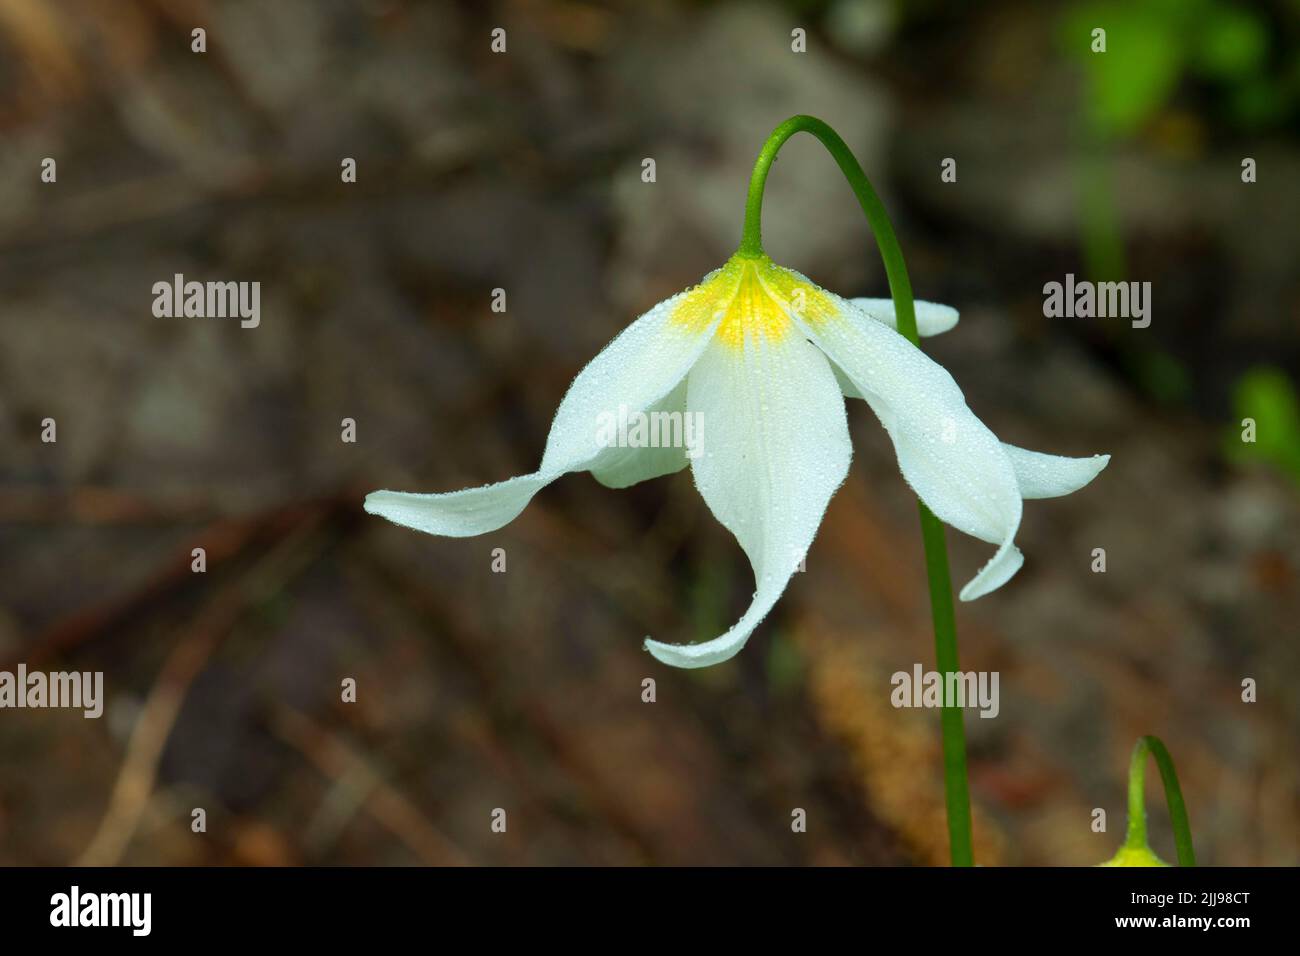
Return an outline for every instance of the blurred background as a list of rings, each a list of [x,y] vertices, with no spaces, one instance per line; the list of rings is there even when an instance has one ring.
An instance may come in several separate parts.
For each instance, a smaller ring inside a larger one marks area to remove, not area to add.
[[[1296,0],[946,3],[885,0],[767,3],[0,0],[0,667],[106,672],[105,717],[55,710],[0,711],[0,864],[933,864],[947,861],[937,712],[891,708],[889,675],[934,660],[915,505],[874,416],[853,403],[854,465],[791,589],[736,660],[702,672],[671,671],[640,650],[644,634],[680,642],[716,636],[740,614],[754,588],[748,562],[682,474],[615,493],[581,473],[557,481],[501,532],[462,541],[421,536],[361,513],[368,489],[453,490],[533,470],[558,401],[575,372],[630,319],[720,264],[737,246],[749,167],[771,127],[797,111],[821,116],[843,134],[887,201],[919,296],[959,307],[961,326],[925,346],[954,373],[974,410],[1004,441],[1058,454],[1112,453],[1112,464],[1084,493],[1028,505],[1019,538],[1027,563],[1007,588],[957,610],[963,667],[1001,672],[1001,715],[967,719],[978,859],[988,865],[1096,864],[1122,842],[1127,756],[1138,734],[1160,734],[1177,760],[1201,862],[1228,865],[1300,863],[1300,404],[1300,278],[1295,267],[1300,203],[1300,13]],[[769,180],[764,235],[773,258],[846,295],[887,295],[877,250],[833,162],[806,136],[789,143]],[[261,281],[261,324],[153,317],[151,285],[173,277]],[[1152,320],[1043,318],[1043,285],[1066,277],[1152,282]],[[989,557],[988,545],[950,533],[954,580],[965,581]],[[1155,850],[1175,857],[1156,773],[1147,772]],[[57,184],[41,183],[42,158],[57,159]],[[207,29],[207,53],[191,53],[192,28]],[[339,181],[343,157],[357,160],[356,184]],[[192,548],[206,548],[207,573],[191,573]],[[1109,811],[1107,834],[1089,828],[1095,807]],[[1090,52],[1094,27],[1107,30],[1107,53]],[[490,832],[493,809],[507,810],[507,833]],[[57,420],[57,444],[40,441],[44,418]],[[807,833],[791,833],[792,809],[807,811]],[[1258,702],[1241,702],[1242,679],[1257,681]],[[493,288],[507,290],[507,312],[490,310]],[[492,573],[492,549],[505,548],[507,573]]]

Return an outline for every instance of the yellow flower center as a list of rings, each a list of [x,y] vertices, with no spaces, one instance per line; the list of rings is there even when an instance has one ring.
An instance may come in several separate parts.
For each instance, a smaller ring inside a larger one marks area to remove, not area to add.
[[[721,341],[734,349],[743,349],[746,343],[760,338],[775,341],[784,337],[793,326],[791,313],[813,324],[832,318],[838,311],[827,295],[816,286],[794,273],[777,265],[768,257],[751,258],[736,255],[699,285],[687,291],[673,311],[672,322],[694,333],[706,328],[722,313],[715,335]]]

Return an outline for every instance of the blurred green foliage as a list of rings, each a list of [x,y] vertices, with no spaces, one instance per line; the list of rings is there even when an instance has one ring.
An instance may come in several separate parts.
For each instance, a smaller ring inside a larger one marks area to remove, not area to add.
[[[1065,45],[1085,63],[1090,79],[1087,107],[1090,124],[1103,136],[1129,136],[1167,103],[1185,78],[1210,85],[1224,94],[1226,120],[1245,128],[1257,128],[1284,120],[1300,101],[1300,70],[1291,56],[1278,66],[1271,61],[1270,25],[1264,11],[1217,0],[1088,0],[1070,7],[1061,24]],[[1092,51],[1092,31],[1099,27],[1106,31],[1106,51],[1099,54]]]
[[[766,661],[766,675],[769,689],[775,697],[792,695],[805,685],[806,677],[806,667],[802,653],[792,640],[784,627],[774,628]]]
[[[1300,403],[1295,386],[1286,373],[1276,367],[1257,367],[1246,373],[1237,384],[1234,393],[1234,406],[1238,420],[1226,438],[1226,453],[1231,461],[1262,461],[1287,473],[1300,483]],[[1254,442],[1243,441],[1246,418],[1254,421]]]
[[[1169,353],[1158,349],[1139,350],[1126,353],[1125,361],[1133,378],[1145,392],[1161,403],[1176,404],[1186,401],[1191,395],[1192,383],[1191,374],[1183,363]]]

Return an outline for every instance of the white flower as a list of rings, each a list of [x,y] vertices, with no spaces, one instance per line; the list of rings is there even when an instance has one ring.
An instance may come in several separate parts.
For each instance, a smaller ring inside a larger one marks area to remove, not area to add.
[[[841,299],[764,256],[735,256],[696,286],[657,305],[625,329],[579,373],[559,406],[538,471],[495,484],[444,494],[370,493],[365,510],[411,528],[444,536],[473,536],[497,529],[515,518],[541,488],[565,473],[586,469],[608,487],[621,488],[691,466],[697,487],[714,514],[735,535],[751,562],[758,586],[749,609],[727,633],[698,645],[673,645],[647,639],[644,647],[656,658],[675,667],[702,667],[732,658],[775,604],[814,538],[828,502],[845,477],[852,454],[843,396],[866,399],[892,439],[904,479],[940,519],[965,533],[999,546],[995,555],[960,592],[961,600],[973,600],[1001,586],[1018,571],[1024,559],[1014,543],[1024,499],[1065,495],[1084,486],[1106,466],[1109,455],[1078,459],[1042,454],[1003,444],[973,415],[951,375],[895,330],[894,305],[889,299]],[[689,412],[704,422],[702,449],[610,447],[598,437],[597,420],[624,406],[634,412]],[[955,326],[958,312],[946,306],[916,302],[919,334],[936,335]]]

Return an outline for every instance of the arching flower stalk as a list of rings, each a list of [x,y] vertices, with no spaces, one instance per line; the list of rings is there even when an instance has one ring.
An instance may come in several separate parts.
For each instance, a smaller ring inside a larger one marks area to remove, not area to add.
[[[1150,849],[1147,835],[1145,801],[1145,767],[1148,754],[1155,760],[1163,782],[1179,865],[1189,868],[1196,865],[1188,816],[1173,761],[1166,747],[1158,738],[1149,735],[1139,738],[1133,750],[1130,762],[1128,790],[1128,815],[1126,840],[1114,857],[1098,866],[1117,867],[1169,866]]]
[[[951,592],[941,521],[996,546],[990,561],[961,589],[961,600],[974,600],[1004,585],[1023,564],[1014,540],[1025,499],[1061,496],[1083,487],[1106,466],[1108,455],[1069,459],[1005,445],[972,413],[953,377],[918,348],[918,336],[946,332],[958,323],[955,309],[926,302],[914,303],[902,255],[882,205],[846,145],[827,125],[811,117],[797,116],[776,128],[759,156],[750,184],[743,237],[738,252],[699,284],[655,306],[627,327],[581,371],[558,407],[538,470],[498,483],[450,493],[424,494],[378,491],[367,496],[365,510],[403,525],[437,535],[472,536],[495,530],[515,518],[539,490],[566,473],[586,470],[607,486],[620,488],[690,467],[697,487],[714,514],[735,535],[753,567],[757,587],[748,610],[725,634],[695,645],[644,641],[654,658],[677,667],[714,665],[735,655],[778,600],[813,541],[830,498],[846,477],[851,453],[844,398],[865,399],[892,439],[902,475],[919,496],[940,672],[958,670]],[[760,219],[765,177],[780,146],[799,130],[813,133],[835,158],[867,215],[885,261],[892,299],[844,299],[771,260],[762,249]],[[700,447],[610,448],[603,423],[612,415],[659,413],[697,415],[707,428]],[[949,821],[954,864],[972,863],[961,711],[945,706],[942,717]]]

